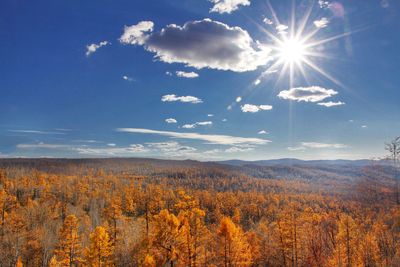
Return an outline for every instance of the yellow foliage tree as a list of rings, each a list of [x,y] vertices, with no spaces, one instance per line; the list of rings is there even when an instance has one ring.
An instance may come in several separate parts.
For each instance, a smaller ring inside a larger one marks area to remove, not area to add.
[[[59,233],[59,240],[58,247],[55,251],[55,254],[58,259],[60,266],[78,266],[82,261],[81,256],[81,252],[80,237],[78,233],[78,225],[79,223],[77,217],[74,215],[68,215],[65,219],[62,227]]]
[[[86,251],[86,257],[88,266],[98,267],[107,266],[113,266],[113,248],[111,240],[109,235],[104,227],[98,226],[90,235],[90,244]]]
[[[198,202],[188,195],[183,191],[179,191],[179,202],[175,205],[179,212],[178,217],[182,224],[184,234],[183,232],[184,252],[185,256],[183,260],[186,266],[196,266],[200,265],[200,262],[204,262],[206,251],[205,243],[209,233],[204,223],[205,211],[200,208]]]
[[[180,254],[183,249],[183,231],[181,223],[175,215],[164,209],[160,211],[159,215],[154,216],[154,228],[152,236],[153,249],[155,247],[155,251],[154,255],[158,255],[157,260],[157,265],[162,266],[168,263],[172,267],[176,261],[180,260]]]
[[[221,221],[217,234],[219,238],[219,246],[220,256],[222,259],[222,263],[219,264],[226,267],[231,266],[250,266],[252,262],[250,248],[242,229],[238,226],[235,225],[229,217],[224,217]]]

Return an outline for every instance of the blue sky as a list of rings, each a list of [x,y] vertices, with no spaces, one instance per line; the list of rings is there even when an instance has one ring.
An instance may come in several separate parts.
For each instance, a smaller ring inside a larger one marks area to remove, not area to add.
[[[4,0],[0,5],[0,157],[149,157],[209,160],[231,159],[235,158],[251,160],[290,157],[305,159],[354,159],[384,156],[383,143],[399,134],[400,124],[400,61],[399,2],[391,0],[357,1],[210,0],[82,1],[75,0],[29,1]]]

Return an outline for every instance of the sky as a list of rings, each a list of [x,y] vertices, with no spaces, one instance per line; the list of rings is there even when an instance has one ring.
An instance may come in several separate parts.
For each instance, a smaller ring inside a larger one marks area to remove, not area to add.
[[[86,1],[70,0],[5,0],[0,3],[0,142],[0,157],[66,157],[71,158],[94,157],[147,157],[177,159],[218,160],[234,159],[253,160],[280,158],[321,159],[366,159],[385,156],[384,143],[400,135],[400,12],[400,2],[393,0],[352,1],[274,0],[90,0]]]

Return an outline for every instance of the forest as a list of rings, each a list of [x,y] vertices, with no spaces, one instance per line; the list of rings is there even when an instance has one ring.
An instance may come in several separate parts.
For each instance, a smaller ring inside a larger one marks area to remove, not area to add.
[[[271,166],[244,165],[239,166],[191,161],[168,161],[144,159],[62,160],[21,159],[9,160],[3,159],[0,164],[0,266],[228,266],[400,266],[400,208],[395,183],[395,170],[383,165],[343,166],[321,164],[313,166],[278,164]]]

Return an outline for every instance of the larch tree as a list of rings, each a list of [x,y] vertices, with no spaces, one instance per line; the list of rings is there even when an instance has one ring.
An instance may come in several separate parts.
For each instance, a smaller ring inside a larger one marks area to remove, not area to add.
[[[78,230],[79,223],[78,218],[74,215],[68,215],[65,219],[63,224],[59,232],[59,241],[56,251],[55,249],[55,254],[57,257],[57,259],[61,266],[78,266],[82,262],[81,255],[82,251],[81,246],[81,239],[79,235]]]
[[[182,224],[184,233],[184,252],[185,256],[184,259],[185,265],[191,267],[195,267],[201,265],[200,262],[204,262],[204,258],[206,246],[205,246],[207,235],[208,237],[209,233],[204,223],[205,211],[200,208],[198,202],[183,191],[178,191],[179,196],[179,200],[175,206],[179,211],[178,217]]]
[[[160,211],[160,213],[154,217],[153,223],[152,246],[154,250],[154,256],[158,255],[157,261],[158,265],[163,266],[166,264],[170,265],[172,267],[177,262],[183,260],[181,259],[184,249],[184,241],[183,230],[182,225],[180,221],[175,215],[165,209]]]
[[[226,267],[235,266],[249,266],[252,264],[251,257],[250,247],[242,230],[240,226],[236,226],[229,217],[224,217],[221,221],[217,232],[220,255],[221,260],[220,264]]]
[[[112,242],[109,235],[104,227],[98,225],[90,235],[90,242],[89,247],[85,250],[86,258],[86,265],[93,267],[100,267],[113,266],[113,247]]]

